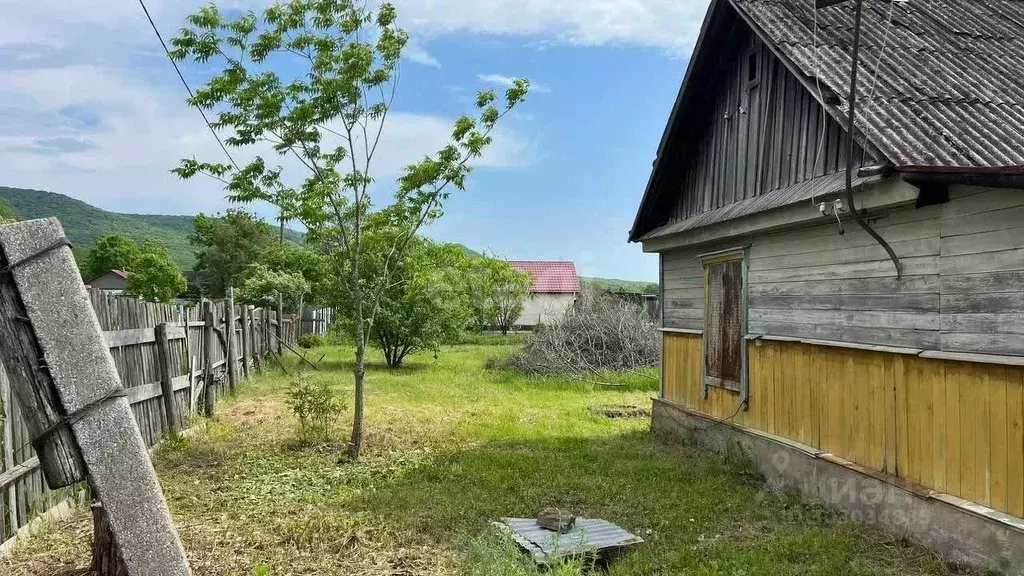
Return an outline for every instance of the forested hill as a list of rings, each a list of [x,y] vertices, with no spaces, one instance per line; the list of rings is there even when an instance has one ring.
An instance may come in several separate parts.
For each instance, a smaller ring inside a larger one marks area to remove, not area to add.
[[[121,234],[139,242],[151,238],[165,242],[176,263],[185,270],[191,269],[194,262],[193,248],[188,244],[188,237],[193,231],[193,216],[175,215],[126,214],[106,211],[61,194],[36,190],[0,187],[0,197],[8,202],[22,220],[57,216],[64,227],[70,241],[78,248],[92,248],[98,238],[106,234]],[[294,241],[301,241],[301,234],[292,230],[286,230],[286,236]]]

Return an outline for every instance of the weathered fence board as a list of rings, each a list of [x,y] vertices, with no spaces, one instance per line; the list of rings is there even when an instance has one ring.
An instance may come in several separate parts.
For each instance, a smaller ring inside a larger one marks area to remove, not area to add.
[[[161,365],[155,327],[167,323],[167,367],[180,426],[185,426],[204,390],[202,379],[205,361],[204,324],[199,307],[156,304],[106,294],[93,289],[90,298],[143,439],[151,448],[169,432],[167,402],[162,384]],[[0,423],[2,427],[0,458],[0,543],[8,541],[35,518],[80,491],[77,486],[53,491],[47,488],[36,455],[30,444],[31,437],[16,402],[11,396],[6,372],[0,365]],[[263,310],[236,306],[233,314],[236,325],[224,333],[231,338],[237,361],[242,365],[241,376],[248,374],[248,365],[260,366],[263,356],[272,350],[264,322],[277,313]],[[224,349],[215,335],[210,357],[212,371],[223,372],[228,364]],[[295,342],[300,329],[299,322],[286,316],[282,323],[282,337],[289,345]],[[218,326],[226,324],[227,307],[225,302],[216,302],[212,308]],[[307,310],[306,314],[324,314],[316,310]]]

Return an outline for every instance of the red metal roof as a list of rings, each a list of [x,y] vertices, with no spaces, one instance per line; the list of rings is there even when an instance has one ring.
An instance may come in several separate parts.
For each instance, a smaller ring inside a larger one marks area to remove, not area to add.
[[[575,293],[580,292],[580,282],[573,262],[563,261],[509,261],[518,270],[528,273],[533,278],[532,293]]]

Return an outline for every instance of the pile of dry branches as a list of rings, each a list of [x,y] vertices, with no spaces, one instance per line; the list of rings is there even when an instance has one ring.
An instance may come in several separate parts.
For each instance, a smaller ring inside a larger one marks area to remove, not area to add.
[[[510,357],[506,366],[529,374],[547,374],[554,373],[577,374],[586,373],[597,374],[609,371],[638,371],[656,365],[659,358],[659,340],[655,325],[640,306],[611,296],[584,294],[560,321],[538,328],[533,338],[523,351]]]

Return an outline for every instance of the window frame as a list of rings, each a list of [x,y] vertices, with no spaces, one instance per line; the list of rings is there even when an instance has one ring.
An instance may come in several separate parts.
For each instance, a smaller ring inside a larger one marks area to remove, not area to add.
[[[704,327],[702,340],[701,373],[702,397],[707,400],[711,386],[739,394],[743,410],[747,410],[749,405],[748,354],[747,344],[748,336],[748,283],[749,245],[700,255],[705,281],[705,295]],[[720,378],[707,375],[708,330],[711,302],[711,265],[738,261],[741,263],[740,314],[740,379],[738,386],[727,386]]]

